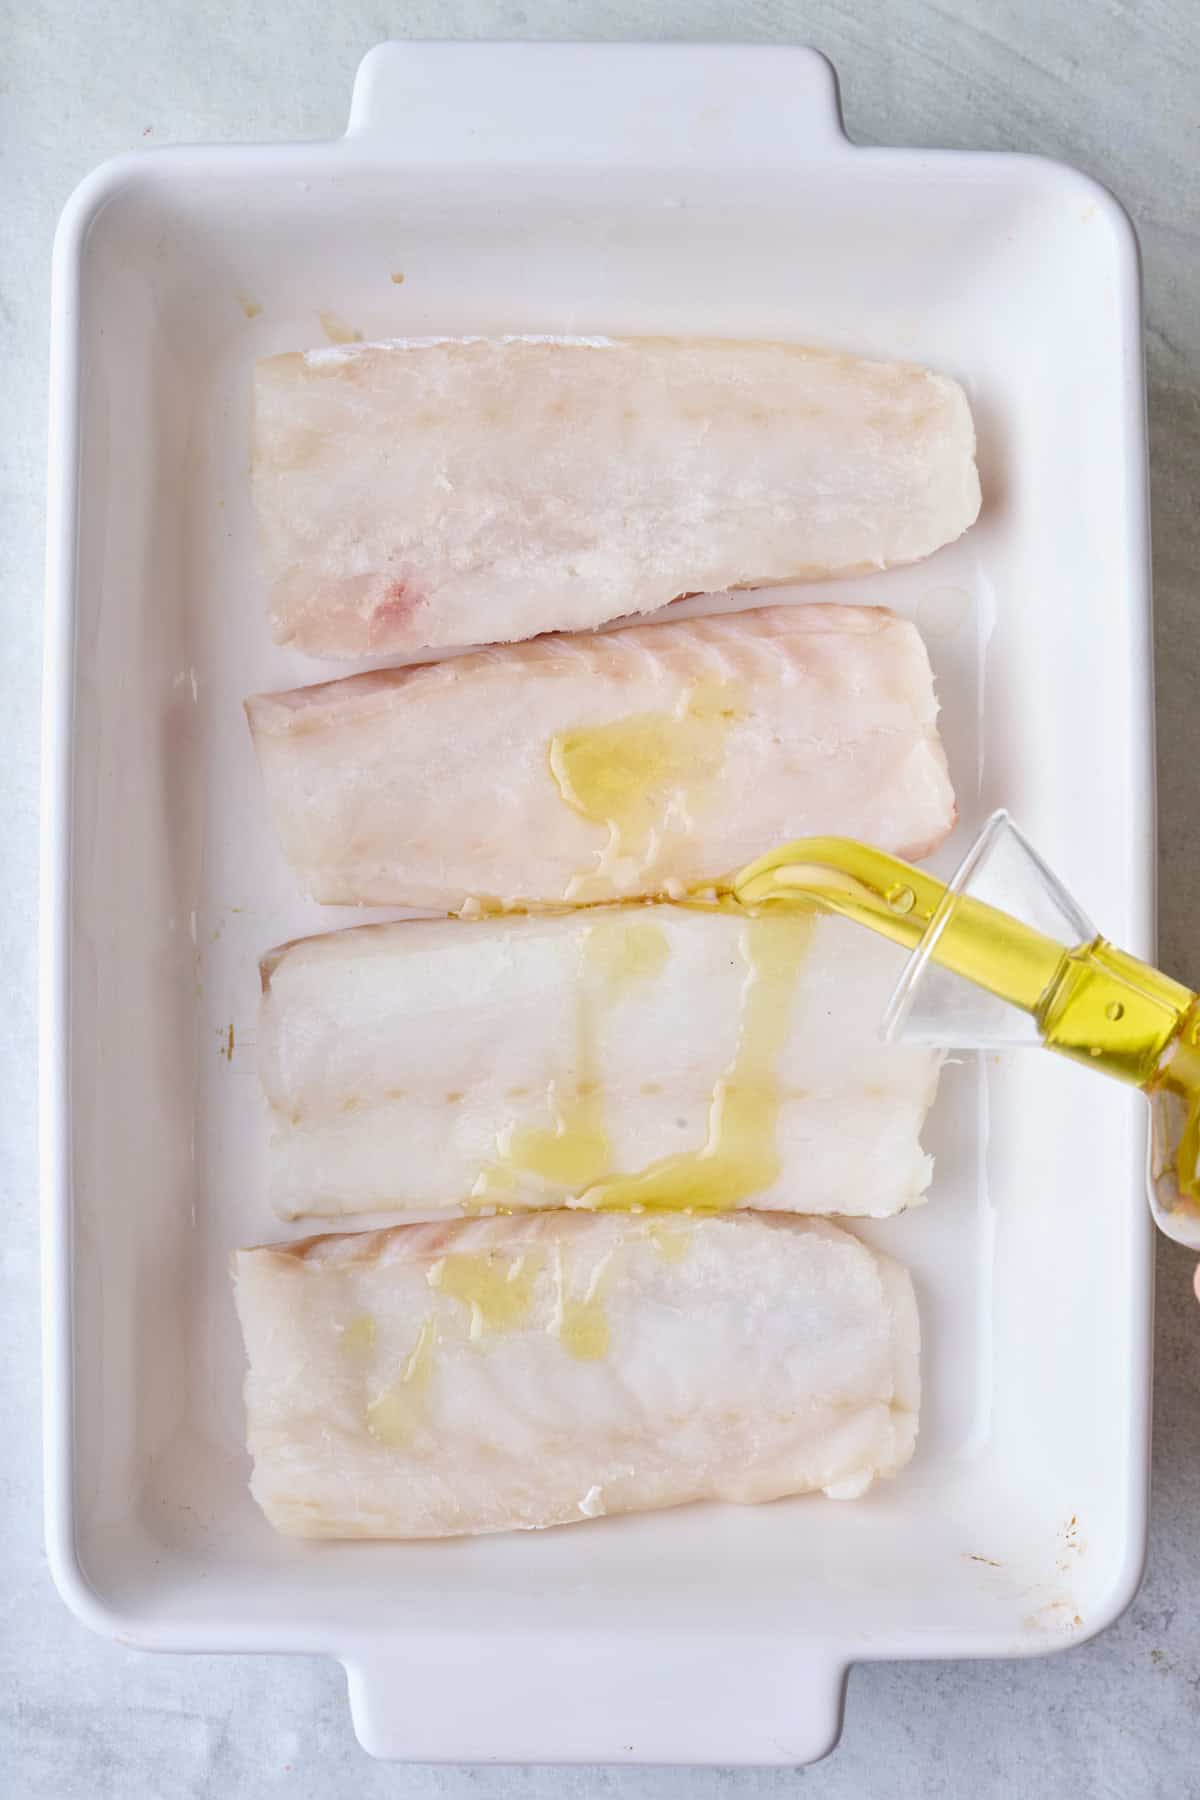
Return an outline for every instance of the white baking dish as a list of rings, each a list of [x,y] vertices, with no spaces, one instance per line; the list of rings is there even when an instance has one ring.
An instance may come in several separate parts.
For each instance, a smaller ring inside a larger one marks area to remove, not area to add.
[[[90,177],[66,208],[56,250],[45,763],[44,1107],[48,1544],[59,1589],[88,1622],[140,1648],[325,1651],[346,1663],[356,1727],[369,1750],[402,1757],[804,1762],[835,1741],[847,1664],[858,1658],[1023,1654],[1070,1643],[1106,1625],[1131,1598],[1141,1567],[1146,1516],[1150,1300],[1143,1102],[1050,1058],[991,1056],[950,1069],[928,1134],[939,1164],[929,1206],[869,1232],[913,1267],[924,1312],[927,1396],[916,1463],[856,1505],[808,1499],[757,1509],[701,1507],[544,1534],[425,1545],[303,1545],[274,1537],[246,1493],[238,1339],[226,1268],[232,1247],[282,1234],[264,1203],[253,1051],[257,954],[332,919],[297,896],[271,840],[239,704],[245,693],[318,677],[323,669],[270,645],[254,569],[246,477],[248,372],[256,355],[321,341],[323,311],[370,336],[523,330],[771,336],[921,358],[964,379],[977,412],[986,503],[979,527],[924,567],[836,589],[912,612],[928,631],[963,818],[944,867],[994,806],[1007,803],[1117,942],[1151,952],[1153,819],[1145,455],[1136,244],[1109,196],[1069,169],[1027,158],[851,148],[841,133],[832,71],[808,50],[671,47],[386,45],[362,65],[346,139],[312,146],[169,150],[119,160]]]

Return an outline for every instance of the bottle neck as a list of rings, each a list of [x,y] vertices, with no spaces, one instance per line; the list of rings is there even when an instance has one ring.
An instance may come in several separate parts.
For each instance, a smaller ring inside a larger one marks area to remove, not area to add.
[[[1133,1085],[1148,1089],[1159,1074],[1165,1053],[1178,1035],[1195,998],[1190,990],[1099,937],[1064,953],[1057,971],[1035,1008],[1034,1016],[1045,1046]]]
[[[1192,1210],[1200,1208],[1200,999],[1195,999],[1173,1040],[1166,1046],[1154,1077],[1147,1087],[1154,1121],[1153,1178],[1160,1205],[1170,1212],[1182,1207]]]

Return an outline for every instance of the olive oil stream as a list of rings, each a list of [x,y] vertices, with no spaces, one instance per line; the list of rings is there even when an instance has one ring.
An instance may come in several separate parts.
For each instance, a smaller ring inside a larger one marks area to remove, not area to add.
[[[791,1002],[811,933],[811,921],[747,918],[739,950],[747,967],[734,1057],[711,1093],[704,1142],[629,1173],[614,1168],[600,1081],[596,1078],[597,1040],[604,1015],[632,988],[656,976],[668,957],[667,939],[653,923],[600,920],[586,931],[577,991],[576,1072],[573,1086],[553,1083],[548,1096],[554,1124],[549,1128],[510,1127],[498,1138],[496,1159],[481,1171],[472,1195],[475,1204],[503,1208],[521,1197],[531,1179],[553,1200],[592,1209],[682,1211],[731,1209],[769,1188],[778,1177],[776,1061],[785,1041]],[[565,804],[610,834],[596,870],[576,876],[568,897],[585,906],[598,884],[606,895],[616,859],[632,860],[644,881],[673,833],[686,828],[723,767],[727,733],[740,715],[741,691],[736,681],[694,684],[671,713],[647,713],[559,733],[548,744],[548,769]]]
[[[780,1097],[774,1068],[785,1043],[791,1004],[814,926],[811,917],[746,919],[739,947],[746,968],[736,1046],[729,1065],[712,1090],[704,1143],[627,1173],[614,1170],[601,1085],[594,1075],[595,1041],[603,1011],[635,983],[654,977],[669,952],[665,936],[650,922],[600,921],[587,928],[577,999],[577,1057],[580,1073],[572,1094],[551,1092],[554,1129],[519,1128],[501,1135],[496,1160],[483,1170],[473,1192],[474,1203],[502,1208],[516,1198],[530,1176],[569,1205],[598,1210],[709,1211],[735,1208],[771,1187],[781,1170],[775,1134]]]
[[[596,1066],[600,1020],[634,987],[657,976],[669,953],[665,937],[651,921],[605,921],[601,904],[622,861],[647,882],[672,834],[684,833],[724,764],[726,734],[739,715],[737,691],[728,683],[697,686],[671,714],[647,714],[559,734],[548,745],[548,770],[566,806],[609,832],[596,869],[578,874],[565,896],[574,905],[595,907],[596,922],[586,930],[578,1002],[575,1083],[550,1091],[552,1128],[510,1127],[475,1186],[475,1204],[503,1210],[522,1199],[529,1178],[552,1200],[590,1208],[676,1213],[734,1208],[768,1189],[778,1177],[776,1067],[816,913],[833,911],[913,951],[924,942],[933,961],[1031,1015],[1046,1046],[1154,1094],[1169,1093],[1182,1111],[1174,1174],[1181,1203],[1200,1203],[1200,1002],[1190,991],[1101,939],[1069,948],[984,903],[957,893],[900,860],[845,838],[808,838],[774,851],[727,880],[651,897],[744,914],[740,949],[746,968],[735,1054],[712,1091],[704,1143],[629,1173],[615,1171]],[[540,1260],[488,1255],[449,1256],[429,1270],[430,1285],[468,1308],[470,1340],[522,1328],[533,1306]],[[394,1383],[367,1407],[367,1429],[384,1444],[404,1443],[420,1424],[438,1331],[430,1316]],[[604,1358],[610,1341],[598,1270],[583,1295],[568,1295],[558,1267],[558,1313],[551,1326],[569,1355],[586,1361]],[[687,1252],[687,1230],[652,1224],[648,1236],[670,1261]],[[371,1354],[375,1323],[363,1317],[346,1329],[345,1349],[352,1358]],[[482,900],[473,911],[508,910]]]
[[[780,847],[719,886],[717,893],[752,911],[816,907],[851,919],[913,951],[927,938],[931,960],[1032,1016],[1044,1046],[1155,1095],[1174,1094],[1185,1112],[1173,1172],[1180,1197],[1193,1204],[1200,1200],[1200,1001],[1191,990],[1100,937],[1069,948],[1002,911],[969,896],[949,892],[940,881],[897,859],[848,839],[815,838]]]
[[[475,1203],[505,1208],[532,1177],[552,1199],[586,1207],[684,1212],[738,1206],[770,1187],[780,1172],[775,1138],[779,1100],[775,1069],[815,913],[834,911],[912,950],[924,942],[932,960],[1032,1016],[1045,1046],[1147,1090],[1173,1092],[1185,1113],[1175,1160],[1179,1195],[1197,1201],[1200,1152],[1200,1004],[1188,990],[1101,939],[1068,948],[985,903],[954,893],[920,870],[852,840],[818,837],[782,847],[723,882],[653,897],[738,911],[747,918],[740,948],[748,969],[734,1059],[713,1089],[704,1143],[633,1172],[615,1172],[595,1063],[599,1020],[632,987],[655,976],[667,956],[666,940],[650,924],[595,924],[584,939],[588,971],[579,983],[576,1080],[570,1091],[550,1090],[553,1128],[511,1127],[475,1186]],[[597,868],[576,877],[566,897],[578,906],[609,894],[616,861],[634,862],[646,883],[672,833],[687,825],[724,765],[727,734],[740,715],[736,685],[704,682],[687,692],[673,713],[649,713],[560,733],[548,744],[548,771],[565,805],[609,831]]]

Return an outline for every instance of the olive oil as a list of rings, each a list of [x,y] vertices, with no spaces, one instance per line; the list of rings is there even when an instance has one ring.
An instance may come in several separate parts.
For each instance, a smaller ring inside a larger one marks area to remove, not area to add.
[[[386,1446],[395,1447],[407,1442],[420,1424],[424,1411],[424,1395],[433,1370],[433,1353],[437,1332],[436,1321],[431,1315],[422,1324],[414,1347],[406,1361],[399,1380],[367,1407],[366,1418],[369,1433]]]
[[[740,947],[748,969],[736,1052],[730,1067],[713,1091],[705,1143],[696,1149],[668,1156],[637,1172],[611,1176],[583,1192],[579,1205],[612,1211],[638,1207],[658,1211],[725,1210],[745,1203],[774,1184],[780,1169],[776,1129],[779,1106],[776,1064],[786,1038],[791,1002],[811,937],[811,922],[799,917],[764,917],[747,919]]]
[[[604,1121],[602,1096],[594,1084],[583,1082],[572,1093],[563,1095],[552,1085],[548,1098],[555,1123],[552,1127],[519,1127],[502,1134],[497,1146],[497,1160],[482,1172],[472,1196],[476,1204],[502,1204],[518,1190],[520,1174],[530,1175],[547,1185],[573,1193],[597,1178],[609,1164],[610,1148]]]
[[[1155,1181],[1161,1204],[1200,1210],[1200,996],[1100,937],[1069,946],[898,859],[853,840],[830,837],[801,840],[781,847],[724,880],[699,883],[682,893],[647,893],[647,903],[741,912],[758,930],[747,956],[751,966],[735,1062],[713,1091],[705,1145],[628,1174],[613,1173],[600,1093],[585,1081],[561,1103],[553,1096],[554,1130],[513,1132],[475,1189],[477,1202],[500,1204],[522,1168],[578,1196],[573,1205],[669,1211],[710,1210],[740,1205],[771,1184],[779,1172],[774,1136],[778,1099],[773,1066],[786,1034],[787,999],[807,946],[803,922],[824,911],[849,918],[912,952],[924,943],[929,959],[1031,1016],[1045,1047],[1142,1089],[1155,1105]],[[736,701],[721,688],[694,692],[679,715],[648,715],[560,735],[551,746],[551,767],[565,801],[610,828],[610,849],[636,839],[651,862],[655,835],[719,764],[720,733],[737,714]],[[611,1002],[630,981],[651,977],[662,963],[650,937],[619,938],[643,927],[597,923],[595,957]],[[589,900],[583,886],[571,901],[602,921],[608,905]],[[768,922],[781,929],[775,937],[761,935]]]
[[[549,769],[564,802],[587,820],[607,828],[608,839],[596,869],[576,876],[567,897],[574,901],[586,901],[596,877],[611,876],[620,862],[630,863],[645,876],[651,872],[670,838],[687,832],[724,760],[726,734],[739,713],[739,691],[733,683],[705,683],[692,687],[674,712],[633,715],[600,725],[560,732],[551,739],[548,752]]]
[[[467,1305],[470,1313],[469,1337],[477,1342],[486,1331],[502,1331],[515,1329],[525,1322],[532,1306],[541,1259],[528,1253],[514,1256],[498,1252],[485,1252],[474,1254],[452,1254],[431,1265],[427,1278],[431,1287]]]
[[[598,1295],[582,1299],[564,1298],[558,1336],[564,1349],[578,1361],[601,1361],[607,1354],[610,1342],[610,1333],[607,1317],[601,1300]]]
[[[603,1091],[595,1076],[595,1038],[602,1012],[619,1001],[632,988],[660,972],[669,954],[666,935],[652,921],[601,919],[587,928],[583,941],[576,1010],[576,1082],[570,1090],[552,1083],[547,1096],[553,1122],[551,1127],[512,1126],[499,1136],[495,1160],[481,1171],[472,1195],[473,1204],[504,1206],[518,1193],[521,1176],[530,1176],[565,1195],[578,1195],[603,1178],[611,1166],[611,1147],[605,1121]]]
[[[951,894],[940,881],[890,856],[847,839],[806,839],[780,848],[742,871],[721,889],[750,909],[814,909],[839,912],[913,951],[929,934],[931,960],[1031,1015],[1045,1046],[1146,1091],[1149,1095],[1172,1094],[1183,1111],[1173,1173],[1181,1197],[1200,1202],[1200,1003],[1189,989],[1099,937],[1068,947],[1003,912],[965,894]]]
[[[601,985],[603,998],[610,1002],[616,1001],[645,981],[653,979],[665,966],[669,953],[667,938],[660,927],[649,921],[630,922],[602,920],[589,928],[584,941],[584,958]]]
[[[686,1257],[691,1243],[691,1231],[685,1221],[665,1223],[654,1220],[648,1226],[647,1235],[658,1253],[664,1261],[672,1264],[680,1262]]]
[[[376,1338],[376,1321],[371,1314],[361,1314],[351,1321],[340,1333],[339,1346],[344,1354],[355,1357],[364,1357],[369,1355],[374,1346]]]
[[[594,1045],[601,1009],[616,1003],[633,982],[654,978],[669,954],[665,937],[652,922],[598,919],[585,936],[577,1015],[577,1066],[583,1073],[570,1094],[550,1090],[553,1128],[518,1127],[501,1134],[495,1160],[480,1173],[472,1198],[475,1205],[505,1207],[519,1193],[521,1175],[532,1176],[576,1206],[609,1210],[724,1210],[743,1204],[775,1183],[780,1165],[775,1133],[780,1099],[775,1070],[786,1039],[791,1004],[812,933],[812,919],[793,914],[745,918],[739,948],[747,969],[734,1057],[712,1092],[704,1143],[631,1172],[614,1171],[601,1085],[590,1077],[595,1064]]]

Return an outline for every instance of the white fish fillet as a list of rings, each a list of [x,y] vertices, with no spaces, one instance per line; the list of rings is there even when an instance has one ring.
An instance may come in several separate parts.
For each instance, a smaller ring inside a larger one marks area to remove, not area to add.
[[[474,338],[359,345],[272,357],[256,369],[253,474],[276,638],[316,655],[342,657],[526,638],[550,630],[575,630],[663,605],[682,593],[869,571],[923,557],[967,530],[980,509],[973,421],[958,383],[910,365],[769,343]]]
[[[937,1053],[881,1044],[877,1028],[902,958],[893,947],[839,919],[757,918],[672,907],[624,907],[479,921],[411,921],[357,928],[293,943],[265,957],[257,1052],[270,1113],[269,1189],[275,1209],[287,1217],[482,1206],[547,1207],[566,1203],[752,1206],[801,1212],[883,1216],[921,1199],[932,1170],[918,1138],[941,1065]],[[650,1170],[635,1192],[611,1183]]]
[[[425,1537],[545,1526],[708,1498],[749,1503],[815,1490],[850,1499],[908,1462],[915,1444],[919,1399],[919,1323],[910,1279],[905,1270],[834,1227],[786,1216],[682,1220],[665,1228],[644,1218],[557,1213],[320,1238],[242,1251],[235,1258],[237,1303],[249,1358],[246,1398],[253,1495],[278,1531],[306,1537]]]
[[[322,902],[400,904],[454,910],[485,895],[507,902],[607,899],[663,891],[727,874],[785,839],[824,832],[854,836],[910,858],[925,854],[949,832],[955,816],[927,653],[915,627],[880,608],[779,604],[739,614],[629,628],[582,638],[555,637],[420,667],[382,671],[246,702],[275,826],[304,890]],[[593,789],[578,792],[580,758]]]

